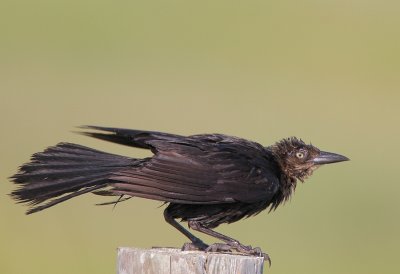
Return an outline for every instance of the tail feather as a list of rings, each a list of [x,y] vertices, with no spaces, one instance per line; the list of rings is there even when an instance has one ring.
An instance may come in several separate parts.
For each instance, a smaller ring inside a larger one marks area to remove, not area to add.
[[[27,214],[31,214],[42,210],[53,206],[57,204],[65,201],[77,196],[87,193],[92,192],[100,188],[101,188],[105,187],[103,185],[99,185],[97,186],[93,186],[89,188],[82,189],[78,191],[70,193],[59,198],[51,200],[51,201],[42,205],[34,207],[30,209],[25,213]]]
[[[83,176],[86,178],[99,175],[99,173],[106,173],[110,171],[115,170],[115,167],[103,168],[95,168],[91,167],[85,168],[80,168],[68,167],[68,169],[61,170],[45,169],[33,170],[28,173],[22,174],[17,176],[14,181],[18,183],[22,183],[35,182],[39,180],[43,180],[42,183],[31,184],[26,186],[28,189],[32,188],[32,189],[46,185],[47,183],[46,181],[52,180],[50,185],[62,184],[71,179],[68,177],[79,175],[78,179]],[[94,170],[97,174],[92,174]],[[66,178],[68,179],[61,179]]]
[[[61,143],[53,147],[48,148],[44,151],[33,155],[30,162],[20,167],[19,172],[10,178],[10,179],[21,187],[10,194],[17,202],[26,203],[34,207],[28,210],[27,214],[33,213],[55,205],[69,199],[89,192],[93,192],[107,187],[110,177],[112,173],[127,167],[136,165],[138,160],[118,155],[110,154],[75,144],[67,143]]]

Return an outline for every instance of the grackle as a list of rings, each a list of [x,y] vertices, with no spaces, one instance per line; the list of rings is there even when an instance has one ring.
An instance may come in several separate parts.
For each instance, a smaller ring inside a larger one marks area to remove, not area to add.
[[[266,209],[273,210],[292,195],[298,181],[302,182],[321,165],[350,160],[344,156],[324,151],[295,137],[286,138],[268,147],[240,138],[219,134],[206,134],[186,136],[149,131],[90,126],[84,126],[83,135],[133,147],[150,149],[154,155],[148,158],[137,159],[106,153],[76,144],[61,143],[33,155],[30,162],[21,166],[18,173],[11,177],[11,180],[21,186],[10,194],[16,201],[32,205],[27,214],[40,211],[85,193],[120,197],[115,203],[133,197],[138,197],[161,201],[168,204],[164,211],[164,219],[182,233],[192,242],[183,245],[183,250],[200,250],[218,252],[236,252],[250,255],[261,256],[270,261],[269,257],[259,249],[244,245],[238,241],[212,230],[221,224],[235,222],[243,218],[253,216]],[[176,219],[188,222],[188,227],[216,238],[223,242],[208,245],[184,228]]]

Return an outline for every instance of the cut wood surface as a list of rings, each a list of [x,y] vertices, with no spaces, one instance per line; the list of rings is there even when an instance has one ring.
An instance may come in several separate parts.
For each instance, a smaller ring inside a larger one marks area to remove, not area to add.
[[[173,248],[158,248],[146,249],[123,247],[118,248],[117,269],[117,274],[209,274],[233,274],[237,273],[244,274],[262,274],[264,261],[263,257],[256,257],[232,254],[212,253],[207,253],[199,251],[183,251]]]

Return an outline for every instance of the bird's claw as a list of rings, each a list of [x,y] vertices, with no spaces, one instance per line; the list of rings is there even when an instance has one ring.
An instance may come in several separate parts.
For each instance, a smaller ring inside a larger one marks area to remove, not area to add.
[[[209,246],[204,250],[207,252],[229,252],[236,251],[243,254],[248,255],[256,256],[265,258],[264,259],[264,261],[268,261],[270,267],[271,265],[271,260],[268,254],[262,252],[262,251],[259,247],[253,248],[251,247],[253,246],[247,246],[243,245],[238,242],[231,242],[229,243],[215,243]]]
[[[183,251],[197,251],[202,250],[199,247],[192,243],[185,243],[181,249]]]
[[[189,243],[185,243],[181,249],[183,251],[206,251],[206,250],[208,247],[209,246],[202,242],[187,242]]]
[[[229,245],[224,243],[215,243],[210,245],[204,250],[207,252],[232,252],[232,246]]]

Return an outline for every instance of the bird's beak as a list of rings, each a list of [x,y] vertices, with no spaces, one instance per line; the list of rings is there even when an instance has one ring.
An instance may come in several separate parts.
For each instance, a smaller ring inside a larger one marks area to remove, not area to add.
[[[319,165],[320,165],[339,162],[346,161],[350,160],[350,159],[342,155],[336,154],[334,153],[321,151],[319,156],[318,156],[312,160],[314,164]]]

